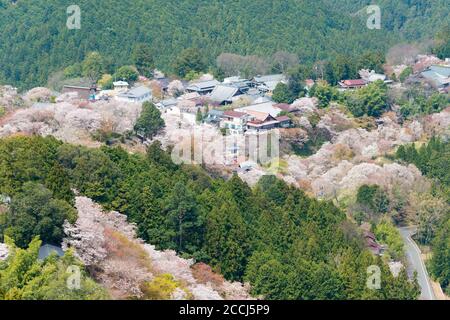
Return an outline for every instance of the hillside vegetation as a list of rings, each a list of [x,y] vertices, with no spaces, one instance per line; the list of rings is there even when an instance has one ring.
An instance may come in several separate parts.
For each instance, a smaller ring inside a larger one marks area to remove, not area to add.
[[[441,196],[447,200],[447,205],[441,211],[434,203],[430,201],[425,202],[426,206],[426,210],[422,210],[429,214],[422,214],[423,218],[418,223],[419,227],[418,240],[423,244],[432,244],[433,257],[429,266],[432,276],[439,281],[446,294],[450,294],[450,267],[449,263],[450,255],[450,209],[448,205],[450,202],[450,174],[448,169],[450,166],[450,142],[444,142],[437,138],[432,138],[429,143],[418,148],[414,145],[399,148],[397,152],[397,157],[403,160],[415,164],[426,175],[433,179],[435,183],[434,188],[434,193]]]
[[[80,61],[91,51],[98,51],[107,57],[111,69],[131,62],[131,52],[137,43],[148,43],[154,50],[156,65],[166,71],[172,71],[173,62],[183,49],[194,46],[200,49],[208,66],[215,65],[215,58],[224,52],[267,57],[278,51],[285,51],[297,55],[302,62],[312,62],[322,59],[332,58],[338,54],[358,55],[367,50],[384,52],[389,47],[402,41],[416,40],[423,37],[430,39],[447,23],[450,9],[446,0],[411,0],[379,1],[382,11],[382,30],[369,30],[366,26],[367,15],[365,7],[370,1],[345,0],[337,2],[329,0],[306,1],[290,0],[285,1],[247,0],[228,1],[210,0],[184,0],[180,1],[144,0],[127,1],[107,0],[92,1],[84,0],[76,1],[81,9],[81,30],[69,30],[66,26],[66,8],[74,3],[68,0],[53,0],[43,1],[21,0],[16,1],[0,0],[0,80],[24,88],[45,84],[49,75],[56,71]]]
[[[48,189],[57,200],[74,198],[68,185],[101,204],[106,208],[120,211],[128,216],[129,221],[136,223],[139,237],[161,249],[173,249],[184,257],[207,263],[229,280],[248,281],[252,286],[252,294],[272,299],[416,299],[419,293],[417,285],[409,281],[405,272],[395,279],[384,262],[364,248],[360,233],[341,211],[330,202],[316,200],[308,197],[300,190],[290,186],[273,176],[264,176],[253,190],[236,175],[227,181],[210,178],[201,168],[175,165],[157,142],[149,147],[146,155],[130,154],[119,148],[90,149],[64,144],[52,138],[28,137],[14,137],[0,140],[0,150],[18,150],[13,156],[10,152],[0,152],[0,193],[12,196],[12,207],[24,202],[24,192],[30,183]],[[35,236],[48,237],[49,228],[29,228],[41,224],[47,218],[35,215],[36,207],[45,206],[31,196],[27,210],[8,211],[0,223],[0,237],[10,236],[14,239]],[[366,287],[367,267],[378,264],[382,273],[382,290],[370,290]],[[48,224],[60,228],[59,220]],[[7,173],[18,172],[14,177]],[[58,175],[53,175],[57,167]]]

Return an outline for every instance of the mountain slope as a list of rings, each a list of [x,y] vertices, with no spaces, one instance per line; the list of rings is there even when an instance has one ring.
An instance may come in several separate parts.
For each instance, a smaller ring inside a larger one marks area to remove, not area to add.
[[[303,62],[332,57],[338,53],[354,55],[366,50],[383,50],[403,39],[416,39],[423,36],[431,38],[442,25],[448,24],[449,8],[445,0],[410,0],[382,1],[382,30],[370,30],[366,28],[367,15],[364,9],[367,1],[343,1],[319,0],[315,1],[297,0],[278,1],[252,0],[221,1],[217,0],[195,0],[167,1],[157,0],[113,1],[99,0],[94,2],[86,0],[76,1],[81,9],[81,30],[68,30],[66,26],[66,8],[73,3],[68,0],[18,0],[15,5],[6,0],[0,0],[0,57],[0,80],[27,88],[45,83],[50,73],[81,60],[87,52],[97,50],[108,56],[111,65],[120,65],[130,62],[130,53],[135,43],[143,41],[152,45],[158,66],[169,71],[173,60],[181,50],[187,47],[198,47],[202,49],[206,59],[211,65],[221,52],[230,52],[244,54],[270,55],[279,50],[285,50],[299,55]],[[357,17],[352,16],[357,12],[362,13]]]
[[[145,293],[142,284],[169,275],[170,282],[177,286],[170,295],[178,295],[178,299],[187,298],[198,300],[247,299],[252,299],[243,285],[237,282],[227,282],[221,275],[204,271],[211,269],[203,264],[203,278],[218,279],[214,283],[202,281],[195,271],[200,265],[193,266],[195,261],[179,258],[174,251],[157,251],[154,246],[145,243],[141,240],[136,238],[135,226],[127,222],[127,217],[117,212],[111,212],[105,213],[101,207],[88,198],[84,197],[76,197],[76,207],[78,211],[78,218],[75,225],[65,224],[65,232],[69,235],[65,240],[65,245],[76,250],[75,254],[91,269],[95,270],[96,278],[111,294],[114,299],[125,299],[135,296],[142,298]],[[145,298],[155,298],[155,291],[153,295]]]

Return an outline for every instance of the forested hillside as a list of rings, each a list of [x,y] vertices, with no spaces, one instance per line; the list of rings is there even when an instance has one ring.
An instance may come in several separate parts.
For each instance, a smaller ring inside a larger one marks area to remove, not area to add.
[[[253,190],[236,176],[227,181],[210,178],[201,168],[174,165],[167,153],[161,150],[157,142],[150,146],[146,155],[129,153],[119,148],[91,149],[64,144],[52,138],[30,137],[12,137],[0,141],[0,194],[9,194],[12,198],[10,209],[0,217],[0,240],[6,235],[24,248],[35,235],[56,244],[63,236],[54,230],[61,230],[63,211],[73,200],[72,188],[102,204],[106,208],[121,211],[137,224],[140,237],[162,249],[174,249],[180,254],[207,263],[230,280],[250,281],[253,295],[275,299],[416,299],[419,293],[418,287],[408,280],[404,270],[397,279],[392,276],[387,265],[364,248],[363,241],[356,227],[347,219],[345,214],[330,202],[316,200],[308,197],[300,190],[290,186],[273,176],[264,176]],[[378,264],[382,273],[382,290],[371,290],[366,287],[367,267]]]
[[[280,50],[298,55],[302,62],[310,62],[334,57],[337,53],[355,56],[369,50],[384,51],[392,45],[403,41],[424,38],[431,39],[447,23],[450,9],[446,0],[411,0],[379,1],[382,12],[382,30],[369,30],[366,26],[367,14],[364,7],[371,1],[344,0],[340,1],[322,0],[311,1],[301,0],[276,1],[256,0],[221,1],[217,0],[187,0],[175,1],[149,0],[119,1],[103,0],[95,1],[81,0],[76,3],[81,9],[81,30],[69,30],[66,26],[66,8],[74,3],[68,0],[20,0],[16,1],[0,0],[0,82],[6,82],[24,88],[45,84],[50,74],[82,60],[89,51],[98,51],[108,59],[111,68],[129,63],[133,47],[138,43],[148,43],[153,49],[157,66],[165,71],[172,71],[172,63],[182,50],[188,47],[196,47],[200,49],[208,66],[214,65],[216,57],[224,52],[250,55],[269,56]]]
[[[450,142],[446,142],[442,141],[438,138],[432,138],[429,143],[419,148],[413,145],[398,148],[397,157],[408,162],[413,163],[426,175],[433,179],[435,183],[434,188],[434,193],[439,196],[447,200],[447,204],[450,203],[450,174],[448,169],[450,166]],[[427,209],[430,213],[426,222],[427,227],[425,231],[419,225],[419,241],[423,244],[431,245],[433,250],[433,258],[429,266],[432,276],[437,279],[447,294],[450,294],[450,267],[449,263],[450,257],[450,208],[447,206],[444,214],[441,216],[437,214],[437,210],[433,210]],[[431,203],[428,203],[429,208],[434,208]]]

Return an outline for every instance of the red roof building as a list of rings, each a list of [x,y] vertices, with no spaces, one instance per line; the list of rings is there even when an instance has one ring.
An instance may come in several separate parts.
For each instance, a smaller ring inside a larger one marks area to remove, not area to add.
[[[280,122],[288,122],[292,120],[287,116],[279,116],[281,117],[277,117],[276,120]]]
[[[291,120],[290,118],[286,116],[282,116],[275,118],[274,118],[269,115],[268,116],[265,120],[261,120],[255,119],[246,123],[249,129],[262,130],[268,130],[280,127],[285,128],[289,127],[291,124]]]
[[[364,237],[366,242],[366,246],[373,254],[378,255],[382,254],[383,250],[383,247],[379,244],[377,243],[375,235],[372,233],[367,231],[365,232],[364,233]]]
[[[247,122],[247,125],[249,129],[262,130],[268,130],[276,128],[279,124],[279,122],[275,120],[264,121],[254,120],[252,121]]]
[[[93,96],[94,96],[99,93],[99,91],[96,86],[87,87],[79,86],[74,86],[64,85],[63,90],[62,88],[62,93],[70,93],[74,92],[77,93],[79,98],[81,99],[88,100]]]
[[[247,114],[245,113],[229,110],[227,111],[225,111],[223,115],[224,117],[233,118],[243,118],[247,117]]]
[[[344,89],[355,89],[363,87],[367,85],[368,84],[365,80],[361,79],[354,79],[352,80],[344,80],[339,82],[340,87]]]

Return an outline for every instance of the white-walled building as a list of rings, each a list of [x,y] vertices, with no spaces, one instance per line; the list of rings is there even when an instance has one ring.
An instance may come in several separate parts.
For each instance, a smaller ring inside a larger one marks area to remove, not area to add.
[[[129,83],[125,81],[115,81],[117,82],[113,82],[114,90],[117,93],[123,93],[127,91],[128,91],[129,85]]]
[[[118,94],[116,97],[117,100],[126,102],[141,103],[146,101],[150,101],[152,100],[152,96],[151,91],[150,89],[144,86],[139,86],[141,87],[134,88],[123,93]]]
[[[225,111],[222,116],[221,127],[227,129],[228,129],[231,134],[242,134],[245,132],[246,128],[246,124],[249,119],[249,115],[245,113],[234,111]]]

